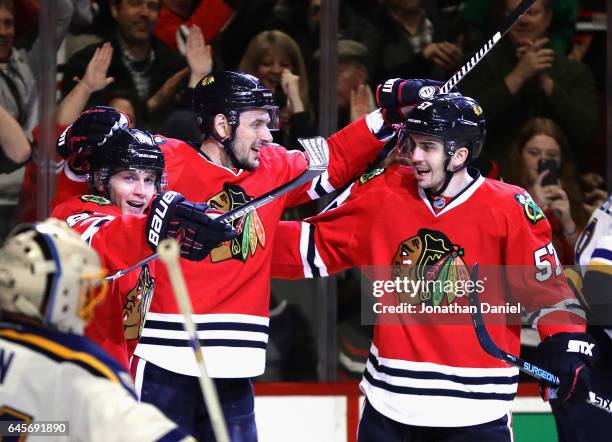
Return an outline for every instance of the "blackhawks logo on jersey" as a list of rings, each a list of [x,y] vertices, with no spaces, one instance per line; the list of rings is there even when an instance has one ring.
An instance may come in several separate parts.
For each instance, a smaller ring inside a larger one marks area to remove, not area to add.
[[[84,202],[89,202],[100,205],[101,206],[107,206],[112,204],[111,201],[103,197],[96,195],[81,195],[80,200]]]
[[[134,287],[127,293],[123,307],[123,317],[124,331],[126,340],[130,340],[139,339],[145,320],[146,315],[149,309],[153,293],[154,281],[150,274],[149,268],[146,264],[142,269],[135,287]]]
[[[358,183],[359,185],[360,186],[368,182],[378,176],[384,173],[386,169],[383,168],[379,168],[363,174],[359,177]]]
[[[535,225],[541,220],[545,218],[543,211],[538,207],[529,194],[525,192],[523,195],[519,193],[514,195],[516,201],[523,207],[524,213],[527,219],[530,223]]]
[[[212,262],[220,262],[229,259],[237,259],[245,263],[249,255],[253,256],[259,246],[265,248],[266,239],[264,226],[256,210],[253,210],[244,217],[233,221],[233,227],[237,230],[238,236],[229,242],[223,244],[212,251],[210,255]],[[241,187],[236,185],[225,183],[222,191],[212,197],[208,202],[210,207],[225,212],[232,210],[243,205],[252,199]]]
[[[401,242],[392,261],[393,269],[393,277],[408,278],[415,281],[429,281],[433,283],[421,285],[423,288],[417,296],[402,297],[402,302],[415,303],[424,303],[436,306],[440,305],[446,300],[450,305],[455,299],[455,292],[449,288],[457,286],[457,281],[470,281],[469,269],[463,260],[464,250],[460,245],[453,244],[444,233],[437,231],[421,228],[416,235]]]

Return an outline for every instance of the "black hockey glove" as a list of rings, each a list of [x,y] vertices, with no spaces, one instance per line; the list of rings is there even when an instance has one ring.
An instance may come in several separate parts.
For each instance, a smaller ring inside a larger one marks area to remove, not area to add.
[[[558,376],[560,381],[560,385],[556,393],[556,399],[564,403],[575,403],[585,401],[590,390],[591,380],[590,370],[599,357],[599,352],[594,340],[587,333],[557,333],[545,339],[537,348],[537,361],[542,368]],[[545,401],[549,400],[549,385],[540,382],[540,394]]]
[[[129,124],[129,120],[127,116],[111,107],[105,106],[97,106],[86,110],[80,115],[72,125],[68,126],[59,138],[56,146],[58,154],[65,159],[71,159],[80,158],[86,155],[87,148],[94,148],[103,144],[112,135],[114,131],[120,127],[127,128]]]
[[[208,217],[205,213],[208,208],[208,204],[200,203],[194,203],[187,201],[180,193],[169,191],[159,195],[153,200],[149,210],[146,228],[147,243],[155,250],[161,240],[169,237],[176,238],[180,243],[181,257],[193,261],[199,261],[205,258],[211,251],[223,242],[233,239],[237,234],[230,224]]]
[[[376,95],[376,103],[382,110],[383,117],[388,124],[396,124],[404,122],[409,109],[413,106],[431,98],[438,93],[443,83],[439,81],[424,79],[406,79],[397,78],[386,80],[384,83],[377,86]]]

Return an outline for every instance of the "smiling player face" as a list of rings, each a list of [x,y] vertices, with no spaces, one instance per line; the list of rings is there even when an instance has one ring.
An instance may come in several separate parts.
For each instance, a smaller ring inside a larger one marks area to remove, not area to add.
[[[119,207],[123,214],[142,214],[150,200],[156,192],[155,184],[156,178],[156,172],[145,170],[126,170],[115,174],[109,179],[109,196],[112,203]]]
[[[272,142],[272,135],[268,126],[270,123],[270,116],[267,110],[263,109],[255,109],[242,112],[240,115],[240,123],[237,128],[235,137],[232,148],[233,152],[241,167],[247,170],[253,170],[259,166],[260,158],[260,151],[263,147]]]
[[[402,147],[403,156],[404,154],[414,170],[418,186],[423,189],[435,192],[443,186],[446,178],[446,173],[445,169],[447,158],[443,141],[441,138],[415,133],[409,133],[405,142]]]

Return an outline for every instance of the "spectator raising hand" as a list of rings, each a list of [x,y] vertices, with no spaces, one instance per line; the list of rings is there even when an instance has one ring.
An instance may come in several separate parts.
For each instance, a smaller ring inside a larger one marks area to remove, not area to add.
[[[359,84],[356,89],[350,91],[350,118],[351,122],[360,118],[375,109],[373,94],[370,88],[367,84]]]
[[[18,122],[0,105],[0,174],[9,173],[21,167],[25,162],[29,160],[31,153],[31,146]]]
[[[110,84],[114,81],[114,77],[107,77],[107,72],[112,58],[113,50],[112,46],[109,42],[105,42],[102,46],[96,49],[86,69],[83,79],[79,81],[78,76],[73,79],[89,89],[91,93],[101,90]]]
[[[114,0],[109,2],[113,23],[109,26],[108,39],[113,48],[111,60],[107,75],[115,80],[105,89],[103,94],[95,94],[89,99],[92,105],[107,102],[108,96],[113,96],[119,93],[123,96],[133,97],[133,104],[139,115],[139,127],[159,130],[160,126],[169,118],[176,107],[174,100],[178,86],[189,71],[185,70],[180,74],[175,75],[187,66],[184,57],[166,46],[154,37],[162,0]],[[93,44],[85,47],[71,56],[64,65],[64,77],[62,81],[62,93],[67,94],[74,86],[73,78],[77,76],[83,78],[88,64],[100,44]]]
[[[212,71],[213,64],[212,53],[210,45],[207,45],[201,30],[199,26],[195,25],[190,28],[186,41],[186,49],[185,54],[190,71],[189,88],[194,88],[200,80]]]
[[[58,107],[56,121],[59,126],[63,126],[68,125],[75,121],[85,108],[92,94],[101,91],[113,82],[115,78],[107,76],[108,69],[111,62],[113,52],[113,48],[110,42],[106,42],[96,49],[86,68],[82,79],[75,77],[72,79],[77,83],[61,102]]]

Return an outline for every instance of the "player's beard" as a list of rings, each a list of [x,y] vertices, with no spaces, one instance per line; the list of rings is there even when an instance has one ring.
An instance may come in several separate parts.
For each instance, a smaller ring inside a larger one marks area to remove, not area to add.
[[[236,168],[241,169],[248,171],[252,171],[256,169],[259,165],[259,152],[256,160],[249,161],[249,157],[253,151],[253,145],[250,145],[248,149],[245,153],[241,155],[237,155],[236,144],[236,140],[234,139],[228,143],[227,150],[232,162]],[[260,152],[262,147],[260,147],[259,150]]]

